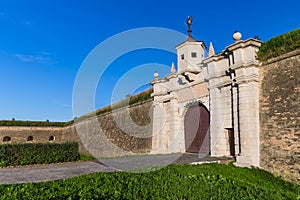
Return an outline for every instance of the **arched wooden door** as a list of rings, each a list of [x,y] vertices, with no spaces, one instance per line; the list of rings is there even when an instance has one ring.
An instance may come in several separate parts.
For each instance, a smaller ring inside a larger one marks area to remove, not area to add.
[[[209,129],[209,113],[207,109],[202,105],[197,105],[199,106],[195,106],[188,108],[187,112],[184,119],[185,137],[185,144],[186,152],[193,153],[206,154],[207,156],[210,152]]]

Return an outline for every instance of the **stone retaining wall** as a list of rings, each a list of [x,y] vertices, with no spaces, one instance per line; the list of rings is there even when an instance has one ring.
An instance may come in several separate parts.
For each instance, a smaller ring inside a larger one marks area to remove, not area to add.
[[[260,67],[260,166],[265,169],[288,180],[294,181],[300,183],[300,101],[300,49],[295,51],[270,60]]]
[[[98,157],[108,157],[137,154],[142,154],[150,152],[152,145],[152,100],[147,100],[149,101],[142,102],[107,113],[92,117],[74,124],[67,127],[29,127],[7,126],[0,127],[0,144],[11,143],[36,143],[55,142],[60,143],[70,141],[75,141],[79,142],[79,149],[80,153],[88,154],[90,153]],[[10,141],[3,142],[5,137],[10,137]],[[32,140],[27,140],[32,136]]]
[[[132,106],[123,108],[107,113],[99,115],[77,123],[74,125],[67,128],[66,132],[70,132],[71,134],[76,131],[86,149],[93,155],[98,158],[105,157],[111,157],[149,153],[151,149],[152,145],[152,99],[144,102],[136,104]]]
[[[21,143],[32,142],[36,143],[55,142],[62,142],[62,138],[63,128],[57,127],[27,127],[11,126],[7,127],[3,126],[4,127],[0,127],[0,144],[9,143]],[[5,142],[2,140],[5,140],[4,137],[10,137],[10,141]],[[31,139],[28,138],[31,137]]]

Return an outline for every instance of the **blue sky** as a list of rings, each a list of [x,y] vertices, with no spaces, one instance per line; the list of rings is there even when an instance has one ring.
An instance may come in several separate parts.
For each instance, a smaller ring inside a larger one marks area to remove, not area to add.
[[[72,101],[73,86],[82,63],[90,52],[101,42],[118,33],[131,29],[145,27],[162,27],[186,33],[186,27],[185,22],[188,15],[193,16],[193,34],[196,39],[202,40],[208,45],[211,40],[217,53],[232,42],[232,35],[235,30],[239,30],[243,35],[243,40],[257,35],[264,41],[283,33],[299,28],[300,16],[300,0],[287,0],[283,2],[275,2],[259,0],[245,1],[201,1],[197,0],[183,1],[171,0],[173,1],[154,0],[150,1],[118,0],[105,1],[95,0],[76,1],[52,0],[7,1],[1,0],[0,5],[0,73],[1,94],[0,103],[0,119],[33,120],[67,121],[73,119]],[[173,60],[176,64],[176,56],[172,53],[156,50],[147,49],[139,51],[135,51],[122,56],[110,65],[102,77],[95,94],[95,109],[110,104],[113,87],[121,76],[135,66],[150,63],[158,63],[170,66]],[[166,75],[166,71],[155,65],[140,76],[150,81],[154,71],[158,71],[162,75]]]

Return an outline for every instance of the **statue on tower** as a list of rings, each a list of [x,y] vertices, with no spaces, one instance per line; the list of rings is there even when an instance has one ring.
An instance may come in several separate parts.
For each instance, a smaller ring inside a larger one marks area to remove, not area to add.
[[[190,16],[189,15],[187,20],[188,30],[188,35],[191,36],[193,36],[191,34],[192,30],[191,29],[192,21],[192,17]]]

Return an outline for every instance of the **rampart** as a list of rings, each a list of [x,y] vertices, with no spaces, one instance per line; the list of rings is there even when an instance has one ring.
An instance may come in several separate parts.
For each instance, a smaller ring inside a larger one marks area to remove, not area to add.
[[[152,141],[152,121],[150,116],[152,115],[152,99],[134,104],[133,105],[117,109],[113,111],[90,117],[81,121],[75,121],[75,123],[66,127],[46,127],[24,126],[0,126],[0,144],[15,143],[36,143],[55,142],[60,143],[70,141],[76,141],[80,143],[79,151],[86,154],[90,153],[99,157],[110,157],[124,155],[128,155],[136,153],[145,153],[150,152]]]
[[[289,180],[300,182],[300,109],[300,54],[300,49],[294,51],[269,60],[260,66],[259,72],[260,80],[260,166],[265,169],[277,175],[279,175]]]

